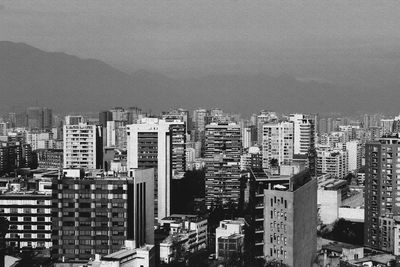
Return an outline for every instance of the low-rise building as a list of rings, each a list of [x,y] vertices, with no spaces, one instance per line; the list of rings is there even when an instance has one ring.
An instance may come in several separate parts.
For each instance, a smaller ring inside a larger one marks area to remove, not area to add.
[[[160,258],[161,262],[169,263],[170,261],[182,259],[185,255],[207,248],[207,225],[208,227],[207,219],[194,215],[189,215],[175,214],[161,219],[160,222],[160,226],[169,230],[169,236],[160,243]]]
[[[218,259],[225,260],[227,260],[240,257],[244,252],[244,236],[245,235],[236,233],[228,236],[222,236],[218,238],[216,248],[218,252]]]
[[[217,259],[221,257],[225,256],[229,254],[229,248],[226,252],[225,250],[226,246],[225,246],[227,242],[229,243],[228,237],[233,237],[231,238],[237,241],[243,242],[244,235],[244,231],[245,221],[243,218],[240,218],[236,220],[224,220],[220,222],[219,226],[216,230],[215,239],[216,237],[216,257]],[[238,247],[243,247],[243,243],[241,243]],[[243,238],[239,238],[238,236],[242,236]],[[224,255],[220,255],[220,252],[224,253],[222,254]]]
[[[97,267],[155,267],[155,249],[154,245],[144,245],[138,248],[134,247],[134,242],[126,240],[124,248],[111,254],[104,256],[100,258],[100,255],[96,255],[94,261],[89,261],[89,264],[86,266]]]

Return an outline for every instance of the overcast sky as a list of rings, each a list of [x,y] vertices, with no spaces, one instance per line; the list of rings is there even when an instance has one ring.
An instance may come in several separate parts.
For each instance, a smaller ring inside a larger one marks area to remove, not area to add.
[[[95,0],[10,0],[6,1],[0,0],[0,39],[5,40],[23,42],[48,51],[60,51],[86,58],[97,58],[129,72],[141,69],[155,70],[169,75],[179,76],[218,73],[262,73],[273,74],[288,73],[304,79],[339,80],[360,80],[378,72],[397,75],[400,61],[400,1],[336,0],[299,1],[289,0],[146,0],[141,1]]]

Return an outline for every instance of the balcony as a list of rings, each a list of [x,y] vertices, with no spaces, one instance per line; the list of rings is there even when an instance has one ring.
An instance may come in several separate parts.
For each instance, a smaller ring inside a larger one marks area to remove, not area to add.
[[[256,234],[263,233],[264,233],[264,231],[263,227],[259,227],[261,228],[256,228],[255,231]]]
[[[263,209],[264,207],[264,203],[257,203],[255,206],[256,209]]]
[[[255,242],[255,246],[263,246],[264,245],[264,241],[262,240],[256,240]]]

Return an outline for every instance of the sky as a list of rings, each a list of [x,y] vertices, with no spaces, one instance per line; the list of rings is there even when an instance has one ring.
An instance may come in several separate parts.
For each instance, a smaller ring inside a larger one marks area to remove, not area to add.
[[[393,0],[318,0],[314,1],[302,0],[99,0],[0,0],[0,40],[23,42],[47,51],[63,52],[85,58],[96,58],[104,61],[129,73],[142,69],[154,71],[175,77],[198,76],[219,73],[263,73],[277,75],[285,73],[293,75],[300,79],[308,79],[332,82],[365,83],[373,82],[374,77],[397,79],[400,63],[400,2]]]

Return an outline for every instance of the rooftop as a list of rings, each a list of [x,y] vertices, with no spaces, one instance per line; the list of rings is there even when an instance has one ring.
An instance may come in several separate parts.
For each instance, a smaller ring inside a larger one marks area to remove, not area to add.
[[[198,222],[206,220],[206,219],[202,217],[197,215],[185,214],[173,214],[169,216],[162,219],[162,221],[169,221],[180,222],[187,221],[194,222]]]
[[[102,257],[103,262],[104,261],[108,261],[121,260],[131,256],[136,255],[138,251],[149,251],[155,246],[151,245],[145,245],[141,247],[136,249],[131,249],[125,248],[113,253]]]
[[[351,249],[364,248],[361,246],[359,246],[346,243],[338,242],[333,242],[322,246],[322,248],[328,250],[333,251],[338,253],[342,253],[342,250],[345,249]]]
[[[347,181],[345,180],[337,179],[331,176],[327,177],[325,177],[321,179],[318,179],[318,189],[323,190],[335,190],[339,187],[347,184]]]
[[[362,263],[371,261],[376,264],[383,264],[386,266],[391,261],[396,259],[396,256],[395,256],[391,254],[378,254],[370,256],[369,256],[355,260],[351,260],[347,262],[355,264],[358,263]]]

